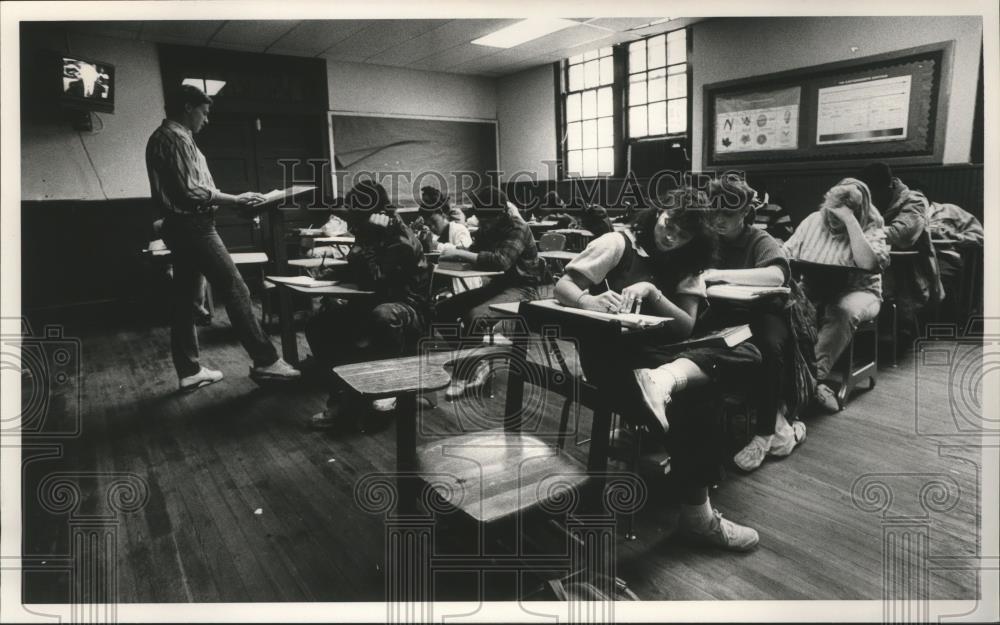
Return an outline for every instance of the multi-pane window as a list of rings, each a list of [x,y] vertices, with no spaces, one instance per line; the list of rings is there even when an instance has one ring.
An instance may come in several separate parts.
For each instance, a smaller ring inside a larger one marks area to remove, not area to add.
[[[687,57],[686,30],[681,29],[628,44],[628,137],[633,138],[685,134],[688,128]]]
[[[589,177],[614,174],[615,155],[614,148],[614,98],[613,94],[614,70],[612,47],[605,47],[570,58],[566,63],[565,124],[566,174],[572,177]]]

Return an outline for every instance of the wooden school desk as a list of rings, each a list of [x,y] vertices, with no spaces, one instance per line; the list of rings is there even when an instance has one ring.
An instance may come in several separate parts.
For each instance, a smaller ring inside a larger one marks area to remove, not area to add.
[[[445,261],[444,267],[440,262],[434,266],[434,275],[439,275],[459,279],[463,286],[468,290],[469,288],[465,279],[479,277],[494,277],[504,275],[503,271],[496,271],[476,269],[473,265],[464,263],[457,263]]]
[[[300,293],[314,297],[326,295],[332,295],[339,298],[350,299],[361,297],[368,297],[374,295],[373,291],[361,290],[353,285],[346,284],[338,284],[330,286],[310,287],[284,283],[272,280],[273,276],[267,276],[265,280],[279,288],[279,318],[282,349],[282,356],[286,361],[293,365],[298,363],[297,339],[294,324],[294,313],[292,308],[291,295],[295,293]]]

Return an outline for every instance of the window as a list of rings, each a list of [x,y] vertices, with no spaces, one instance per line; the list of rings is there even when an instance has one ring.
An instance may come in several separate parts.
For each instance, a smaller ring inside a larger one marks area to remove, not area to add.
[[[615,164],[614,67],[613,48],[605,47],[570,58],[565,64],[565,93],[564,98],[565,132],[564,140],[566,157],[565,170],[569,177],[591,177],[614,174]]]
[[[627,44],[628,54],[628,98],[627,103],[628,137],[632,139],[657,136],[686,134],[688,129],[688,65],[686,31],[682,29]]]

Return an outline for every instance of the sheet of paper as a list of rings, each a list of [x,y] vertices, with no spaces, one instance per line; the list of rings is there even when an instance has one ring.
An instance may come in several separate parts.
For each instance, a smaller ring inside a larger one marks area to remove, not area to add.
[[[266,280],[276,283],[293,285],[311,288],[318,287],[333,286],[338,284],[338,281],[321,280],[317,280],[309,276],[267,276]]]
[[[907,130],[912,76],[908,75],[877,79],[865,79],[818,90],[816,144],[829,145],[845,143],[861,143],[907,139]]]

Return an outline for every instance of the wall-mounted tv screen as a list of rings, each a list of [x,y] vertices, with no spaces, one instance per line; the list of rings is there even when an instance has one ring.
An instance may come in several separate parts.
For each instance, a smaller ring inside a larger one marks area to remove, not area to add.
[[[90,60],[71,55],[59,55],[62,71],[62,87],[60,103],[66,107],[113,113],[115,96],[115,70],[113,65],[103,62]]]

